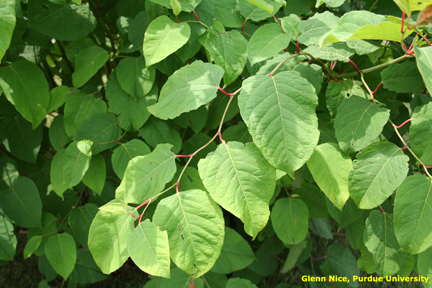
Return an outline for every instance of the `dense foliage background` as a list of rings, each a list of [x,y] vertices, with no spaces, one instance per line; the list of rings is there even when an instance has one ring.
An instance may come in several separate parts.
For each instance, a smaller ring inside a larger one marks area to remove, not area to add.
[[[0,286],[5,287],[105,287],[175,288],[180,287],[381,287],[384,283],[352,281],[361,276],[383,277],[387,287],[432,287],[421,278],[432,276],[432,177],[428,170],[432,164],[432,48],[428,40],[432,32],[432,0],[321,0],[315,1],[289,0],[1,0],[0,13]],[[303,276],[323,277],[324,282],[307,282]],[[396,282],[411,275],[410,282]]]

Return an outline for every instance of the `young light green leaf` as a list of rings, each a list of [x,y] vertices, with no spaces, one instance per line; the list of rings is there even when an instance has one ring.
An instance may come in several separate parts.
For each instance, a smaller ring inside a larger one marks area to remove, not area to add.
[[[167,231],[162,231],[148,219],[140,223],[128,237],[128,244],[127,246],[130,257],[141,270],[151,275],[167,278],[170,278],[170,248],[169,248]]]
[[[294,198],[284,198],[277,200],[273,207],[271,215],[272,226],[280,240],[287,244],[298,244],[305,239],[308,232],[309,224],[308,222],[309,218],[309,213],[308,208],[304,202],[300,199]]]
[[[255,238],[259,232],[264,228],[267,223],[270,214],[269,207],[269,202],[274,192],[275,184],[275,169],[267,163],[261,153],[253,143],[244,144],[239,142],[227,142],[219,145],[218,149],[199,162],[198,167],[199,172],[205,186],[214,200],[226,210],[230,212],[241,220],[245,225],[245,232]]]
[[[219,257],[223,243],[224,235],[224,221],[221,209],[210,197],[206,192],[199,190],[188,190],[168,197],[159,202],[153,217],[153,222],[162,230],[166,230],[168,233],[171,258],[176,265],[187,273],[199,277],[209,271]]]
[[[137,156],[143,156],[151,153],[150,149],[142,140],[134,139],[130,141],[121,145],[113,150],[112,160],[113,168],[115,172],[120,179],[123,179],[124,174],[130,160]]]
[[[0,260],[11,261],[13,261],[16,249],[17,243],[17,239],[14,232],[14,227],[12,223],[3,215],[0,215]]]
[[[143,156],[138,156],[130,160],[125,172],[124,177],[120,185],[116,191],[116,198],[122,199],[126,203],[140,204],[161,192],[167,182],[171,181],[176,171],[175,158],[175,154],[170,151],[172,145],[166,144],[160,144],[150,154]]]
[[[261,75],[250,77],[243,82],[242,90],[238,98],[241,116],[247,125],[255,143],[269,163],[278,169],[284,171],[293,178],[294,171],[300,168],[311,156],[319,138],[318,124],[315,110],[318,100],[313,86],[297,72],[291,71],[284,71],[272,77]]]
[[[75,59],[76,68],[72,76],[73,84],[75,88],[79,88],[89,81],[106,62],[109,58],[109,53],[104,49],[100,47],[96,46],[91,46],[80,51],[77,55]]]
[[[245,268],[249,265],[255,260],[255,256],[248,242],[237,232],[233,229],[225,227],[225,237],[220,256],[211,270],[212,271],[221,274],[229,274],[235,271],[240,270]]]
[[[30,257],[39,247],[42,242],[42,236],[33,236],[33,237],[29,239],[24,249],[24,260]]]
[[[90,140],[82,140],[77,143],[77,147],[80,152],[89,157],[92,157],[92,148],[93,142]]]
[[[51,170],[50,174],[51,182],[55,192],[61,197],[63,198],[63,194],[67,189],[72,187],[78,184],[82,179],[89,167],[90,163],[90,157],[80,152],[77,147],[77,142],[74,142],[69,145],[67,149],[63,149],[58,151],[54,157],[51,166]]]
[[[241,33],[236,30],[232,30],[225,33],[220,33],[215,29],[211,29],[207,36],[205,43],[205,47],[212,57],[217,65],[221,66],[225,70],[224,79],[225,86],[234,82],[243,71],[247,62],[247,47],[248,43]]]
[[[360,28],[347,39],[350,40],[355,40],[359,39],[368,40],[383,40],[401,42],[401,39],[404,39],[415,31],[407,28],[402,38],[401,31],[401,24],[397,23],[387,22],[383,22],[376,25],[365,25]]]
[[[97,98],[92,95],[87,95],[84,93],[76,93],[66,102],[64,110],[64,123],[67,135],[71,137],[75,137],[78,129],[83,122],[91,117],[96,114],[103,113],[107,113],[107,106],[105,102]]]
[[[393,64],[384,69],[381,73],[382,81],[384,88],[390,91],[394,91],[398,93],[412,93],[425,90],[425,87],[423,81],[416,64],[411,61],[398,64]]]
[[[2,36],[0,39],[0,60],[2,60],[5,53],[9,47],[12,37],[14,29],[16,24],[15,9],[15,0],[7,0],[2,3],[0,9],[0,13],[2,16],[0,20],[0,33]]]
[[[78,207],[74,209],[70,212],[69,219],[69,224],[72,230],[76,240],[83,245],[87,247],[88,243],[88,237],[90,226],[95,216],[98,212],[98,206],[92,203],[88,203],[83,206]]]
[[[266,24],[257,29],[249,41],[247,48],[248,59],[252,65],[265,60],[284,50],[287,47],[292,36],[291,30],[286,33],[283,32],[278,24],[273,23],[271,24]]]
[[[409,158],[405,155],[401,149],[394,144],[389,142],[374,142],[357,155],[357,159],[353,163],[353,169],[349,175],[349,190],[351,197],[356,203],[360,209],[372,209],[382,204],[394,191],[402,182],[405,178],[408,172],[408,163]]]
[[[258,0],[260,1],[238,0],[237,3],[237,8],[242,16],[255,22],[258,22],[266,19],[277,13],[280,9],[284,2],[280,0]],[[263,7],[268,7],[265,9],[261,8]],[[285,28],[284,31],[288,31]]]
[[[173,11],[173,12],[175,15],[179,15],[181,11],[182,8],[181,5],[178,0],[170,0],[171,7]]]
[[[406,255],[399,245],[399,244],[395,236],[395,232],[393,229],[393,220],[390,214],[386,213],[381,213],[377,210],[373,210],[366,221],[364,236],[364,244],[373,255],[374,256],[376,272],[381,276],[393,275],[399,271],[405,261]]]
[[[417,254],[424,251],[432,245],[432,196],[431,198],[432,183],[431,179],[420,174],[416,174],[406,178],[397,190],[394,207],[394,218],[393,220],[396,237],[401,247],[410,254]]]
[[[131,207],[129,211],[130,214],[121,214],[111,213],[107,211],[100,210],[96,215],[90,227],[88,238],[88,246],[96,263],[101,269],[104,274],[109,274],[121,267],[125,263],[129,256],[127,249],[127,239],[134,229],[134,222],[135,218],[131,215],[137,216],[136,210],[135,212]],[[116,199],[108,203],[113,203]]]
[[[0,208],[3,210],[4,214],[18,225],[25,227],[38,227],[41,225],[42,203],[38,189],[34,182],[29,178],[23,177],[19,177],[14,185],[4,190],[0,191]]]
[[[151,117],[143,127],[139,131],[140,134],[147,143],[153,148],[160,144],[167,143],[171,144],[174,147],[172,148],[174,153],[178,153],[181,149],[182,144],[182,140],[179,132],[170,125],[170,123],[154,117]]]
[[[272,14],[273,12],[273,6],[270,5],[263,0],[246,0],[249,2],[266,11]]]
[[[348,177],[350,172],[353,168],[351,159],[340,150],[337,144],[328,142],[320,145],[316,147],[313,154],[307,162],[307,166],[317,184],[335,206],[342,211],[345,203],[349,199],[348,182]]]
[[[19,60],[6,67],[0,67],[0,88],[6,97],[15,107],[25,119],[32,123],[33,129],[35,129],[45,118],[50,101],[49,87],[45,76],[36,64],[25,60]]]
[[[113,200],[106,204],[98,208],[101,210],[112,213],[117,214],[129,214],[130,212],[130,207],[126,204],[120,199],[113,199]]]
[[[59,274],[65,279],[67,279],[73,270],[75,265],[77,252],[76,248],[76,244],[73,238],[70,234],[66,233],[50,235],[45,246],[45,250],[46,256],[51,264],[55,271]]]
[[[185,112],[196,109],[203,105],[208,103],[216,97],[219,85],[224,71],[221,67],[208,63],[204,63],[201,61],[196,61],[176,71],[167,81],[161,90],[158,102],[148,108],[149,112],[159,118],[164,119],[173,119]]]
[[[417,66],[420,72],[426,86],[430,94],[432,91],[432,47],[428,46],[427,47],[421,48],[414,47],[414,51],[415,51]]]
[[[147,67],[148,67],[163,60],[168,56],[176,51],[184,45],[189,39],[191,31],[189,25],[186,23],[175,23],[166,16],[161,16],[151,22],[145,33],[144,42],[144,55]]]
[[[298,26],[299,29],[302,34],[298,38],[299,42],[308,46],[315,45],[319,45],[320,39],[324,34],[331,31],[333,27],[337,25],[339,18],[332,13],[327,11],[323,13],[317,13],[312,17],[306,20],[301,21]]]
[[[389,110],[358,96],[353,96],[348,99],[343,101],[337,110],[337,114],[335,118],[334,126],[337,140],[342,151],[346,153],[355,152],[360,150],[369,145],[382,131],[389,118],[390,112]]]
[[[130,95],[134,97],[141,98],[149,93],[152,89],[155,78],[156,71],[154,67],[147,68],[143,57],[139,57],[135,58],[129,57],[131,58],[125,58],[121,60],[116,69],[116,73],[117,79],[122,89]]]
[[[432,142],[432,132],[431,128],[432,120],[432,102],[424,105],[415,107],[411,120],[411,125],[409,129],[410,145],[415,154],[425,163],[432,163],[432,150],[431,146]]]

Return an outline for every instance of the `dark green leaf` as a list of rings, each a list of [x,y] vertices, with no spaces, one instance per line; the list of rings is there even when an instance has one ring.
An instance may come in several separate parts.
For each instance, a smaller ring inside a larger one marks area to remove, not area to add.
[[[425,88],[423,81],[416,64],[410,61],[411,62],[407,62],[399,64],[393,64],[388,67],[381,72],[381,74],[383,85],[387,90],[394,91],[398,93],[411,93],[421,91],[423,91]]]
[[[92,283],[98,282],[106,279],[108,277],[102,273],[100,269],[95,262],[89,250],[79,249],[77,251],[77,261],[74,269],[70,275],[70,279],[76,282],[81,284]]]
[[[98,211],[98,207],[94,204],[88,202],[86,205],[78,207],[74,209],[70,212],[69,219],[69,224],[72,230],[76,240],[83,245],[87,247],[88,245],[88,236],[91,223]]]
[[[106,62],[109,58],[108,52],[102,48],[97,46],[91,46],[80,51],[77,55],[75,59],[76,69],[72,75],[73,80],[73,84],[75,88],[79,88],[88,82],[98,71]]]
[[[76,244],[73,238],[70,234],[66,233],[56,234],[49,236],[48,240],[46,244],[46,256],[56,272],[61,275],[65,279],[67,279],[73,270],[75,265],[76,258],[77,252],[76,248]]]
[[[155,77],[156,71],[154,67],[146,68],[143,56],[136,58],[126,58],[121,61],[120,62],[116,69],[117,80],[124,91],[131,95],[131,96],[141,98],[149,93],[152,89]]]
[[[113,151],[112,160],[113,168],[119,178],[123,179],[124,174],[130,160],[137,156],[143,156],[151,153],[150,149],[142,140],[134,139],[118,147]]]
[[[177,130],[172,127],[169,123],[154,117],[151,117],[141,129],[139,129],[139,133],[143,138],[151,147],[155,148],[159,144],[167,143],[172,144],[173,148],[172,148],[174,153],[178,153],[180,150],[182,145],[182,141],[180,135]]]

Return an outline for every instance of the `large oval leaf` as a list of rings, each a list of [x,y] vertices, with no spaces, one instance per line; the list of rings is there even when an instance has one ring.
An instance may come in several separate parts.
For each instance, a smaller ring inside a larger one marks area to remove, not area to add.
[[[122,89],[127,92],[131,96],[140,98],[144,96],[150,92],[153,86],[154,81],[156,72],[154,67],[146,68],[145,62],[143,57],[138,57],[136,58],[126,58],[120,61],[120,62],[116,69],[117,79]]]
[[[145,33],[144,40],[144,55],[147,67],[148,67],[163,60],[183,46],[189,39],[191,32],[188,23],[175,23],[166,16],[160,16],[151,22]]]
[[[54,269],[54,270],[64,278],[67,279],[72,272],[74,268],[76,259],[77,252],[76,248],[76,244],[73,238],[70,234],[66,233],[56,234],[49,236],[46,244],[45,249],[46,256]]]
[[[168,197],[159,202],[153,217],[153,222],[160,227],[161,230],[166,230],[168,234],[171,258],[178,267],[197,278],[209,271],[219,257],[223,243],[224,235],[224,221],[221,209],[210,197],[206,192],[199,190],[188,190]]]
[[[185,112],[199,108],[200,106],[208,103],[217,96],[218,88],[224,71],[221,67],[208,63],[204,63],[201,61],[195,61],[195,62],[178,70],[170,77],[162,88],[160,97],[157,103],[149,107],[150,113],[161,119],[172,119]]]
[[[424,176],[418,174],[407,177],[397,190],[394,207],[394,228],[397,239],[401,247],[410,254],[416,254],[422,252],[432,245],[432,180]]]
[[[87,247],[88,243],[88,237],[90,226],[94,218],[98,211],[98,207],[94,204],[88,203],[83,206],[78,207],[74,209],[70,212],[69,219],[69,224],[77,241],[83,245]]]
[[[198,170],[205,186],[214,200],[225,209],[242,220],[245,225],[245,231],[254,238],[266,225],[270,214],[269,207],[270,200],[274,192],[275,184],[275,169],[269,165],[255,145],[252,143],[245,145],[239,142],[230,142],[219,145],[215,152],[212,153],[198,163]]]
[[[357,160],[353,162],[354,170],[351,171],[349,177],[349,190],[351,197],[361,209],[372,209],[382,204],[394,191],[402,182],[405,178],[408,172],[408,158],[399,147],[389,142],[375,142],[369,146],[357,155]]]
[[[410,144],[412,149],[421,160],[428,165],[432,162],[432,147],[431,149],[432,141],[432,103],[428,103],[428,104],[421,106],[416,107],[413,114],[411,118],[412,119],[410,129],[409,127]]]
[[[421,74],[427,89],[431,94],[432,90],[432,47],[428,46],[426,47],[420,48],[414,47],[415,54],[416,56],[416,60],[417,66]]]
[[[284,171],[294,178],[293,173],[302,166],[311,156],[319,138],[319,133],[317,119],[315,111],[318,101],[314,87],[296,71],[284,71],[272,77],[261,75],[251,77],[244,81],[239,99],[239,106],[242,117],[247,125],[255,143],[269,163],[278,169]]]
[[[96,46],[92,46],[87,48],[80,51],[75,58],[76,68],[72,75],[73,85],[75,88],[79,88],[89,81],[106,62],[109,58],[109,53],[104,49],[100,47]]]
[[[128,239],[128,250],[131,258],[138,267],[145,272],[151,275],[170,278],[170,256],[169,251],[168,236],[166,231],[162,231],[148,219],[139,224],[129,236]]]
[[[106,211],[100,210],[96,215],[90,227],[88,239],[88,246],[96,263],[101,269],[104,274],[109,274],[122,266],[129,256],[127,249],[127,242],[128,236],[134,231],[134,222],[135,218],[131,215],[127,214],[119,214],[111,213]],[[137,217],[137,213],[130,208],[129,213],[134,213]]]
[[[320,145],[316,147],[314,152],[310,159],[308,160],[307,165],[314,179],[323,192],[324,192],[329,199],[338,209],[342,211],[344,204],[349,199],[348,182],[348,177],[351,170],[353,169],[352,164],[352,160],[346,155],[341,152],[337,144],[328,142]]]

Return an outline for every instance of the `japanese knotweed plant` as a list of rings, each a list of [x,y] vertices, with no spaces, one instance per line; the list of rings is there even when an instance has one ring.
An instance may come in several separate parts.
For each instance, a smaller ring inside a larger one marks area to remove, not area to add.
[[[100,282],[130,259],[151,278],[145,287],[293,287],[326,283],[302,283],[301,275],[353,277],[367,274],[432,277],[432,176],[428,170],[432,165],[432,51],[431,0],[350,0],[89,0],[5,0],[0,2],[0,141],[0,257],[4,266],[14,259],[18,233],[28,232],[23,258],[38,255],[39,269],[45,276],[42,288],[59,275],[71,285]],[[368,287],[369,283],[350,282],[337,287]]]

